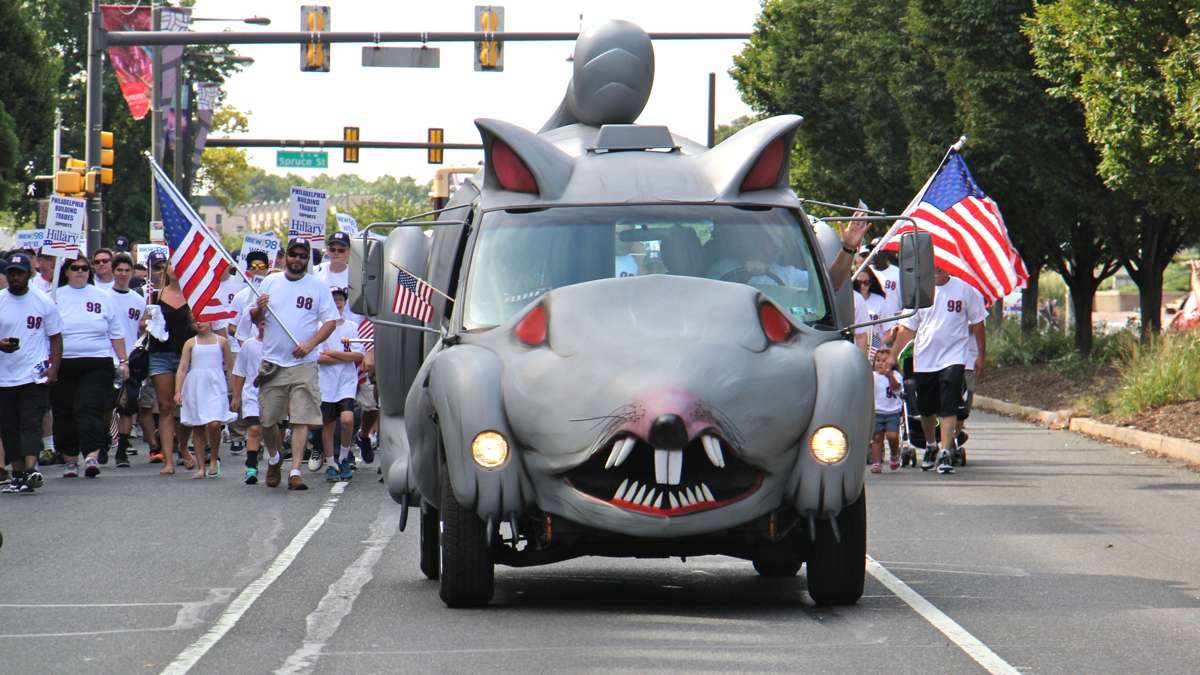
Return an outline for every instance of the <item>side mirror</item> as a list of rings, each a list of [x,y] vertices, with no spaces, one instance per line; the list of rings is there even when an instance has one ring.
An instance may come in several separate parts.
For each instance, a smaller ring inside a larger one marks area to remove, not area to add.
[[[930,307],[933,303],[934,293],[934,253],[931,235],[926,232],[909,232],[901,235],[899,264],[900,268],[900,287],[903,309],[918,309]]]
[[[373,317],[379,313],[380,299],[382,295],[381,281],[383,260],[383,241],[372,236],[365,240],[361,237],[351,237],[350,268],[350,286],[349,301],[351,311]]]

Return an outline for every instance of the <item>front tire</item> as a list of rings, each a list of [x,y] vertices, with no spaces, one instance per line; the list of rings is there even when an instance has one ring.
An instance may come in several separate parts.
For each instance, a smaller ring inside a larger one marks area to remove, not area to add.
[[[439,511],[432,505],[422,500],[420,511],[420,570],[428,580],[437,580],[439,576],[440,559],[439,522]]]
[[[443,467],[441,480],[440,537],[439,594],[446,606],[453,608],[477,607],[487,605],[494,592],[494,564],[491,552],[487,546],[486,525],[474,512],[459,505],[455,499],[447,469]]]
[[[841,541],[836,540],[828,521],[818,521],[818,533],[807,562],[807,581],[809,594],[818,605],[849,605],[857,603],[864,591],[866,567],[866,502],[865,487],[859,498],[851,505],[842,510],[836,518]]]

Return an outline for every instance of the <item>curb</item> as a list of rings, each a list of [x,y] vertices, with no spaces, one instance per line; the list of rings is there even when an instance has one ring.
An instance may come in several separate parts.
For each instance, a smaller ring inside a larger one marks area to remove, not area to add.
[[[1046,411],[976,394],[973,401],[974,406],[987,411],[1028,420],[1053,429],[1063,429],[1104,439],[1140,449],[1155,455],[1181,460],[1193,466],[1200,466],[1200,443],[1136,429],[1099,422],[1087,417],[1073,417],[1071,410]]]

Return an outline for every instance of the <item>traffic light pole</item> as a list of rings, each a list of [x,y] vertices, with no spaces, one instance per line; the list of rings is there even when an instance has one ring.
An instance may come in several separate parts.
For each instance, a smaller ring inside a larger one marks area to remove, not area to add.
[[[480,150],[484,147],[478,143],[436,143],[420,142],[345,140],[256,139],[238,138],[209,138],[205,147],[266,148],[356,148],[381,149],[434,149],[457,150]]]
[[[311,44],[360,43],[364,44],[495,41],[504,42],[570,41],[578,39],[579,32],[313,32],[251,32],[247,33],[221,32],[120,31],[106,33],[107,43],[114,46],[222,45],[247,44]],[[749,39],[750,33],[694,33],[661,32],[648,34],[652,40],[696,40]]]
[[[162,58],[161,47],[153,47],[152,52],[153,56],[152,60],[151,121],[151,156],[157,161],[161,162],[162,132],[162,111],[161,106],[162,90]],[[156,185],[152,171],[150,177],[150,187],[151,221],[161,221]],[[162,20],[162,8],[157,6],[152,9],[152,29],[157,32],[161,30]]]
[[[86,133],[85,162],[89,171],[100,171],[100,137],[103,124],[103,58],[105,32],[99,6],[99,0],[92,0],[90,4],[87,63],[86,102]],[[98,191],[87,199],[87,251],[89,256],[101,246],[101,239],[104,225],[103,220],[103,206],[101,197]]]

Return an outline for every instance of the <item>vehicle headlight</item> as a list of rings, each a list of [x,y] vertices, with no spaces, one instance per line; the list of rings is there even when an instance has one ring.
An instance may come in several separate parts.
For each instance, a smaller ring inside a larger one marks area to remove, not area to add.
[[[826,464],[834,464],[845,458],[847,451],[847,441],[844,432],[834,426],[825,426],[818,429],[813,435],[810,442],[811,452],[815,459]]]
[[[471,445],[473,460],[481,467],[487,469],[495,469],[506,461],[509,451],[508,443],[500,433],[493,431],[485,431],[476,435]]]

